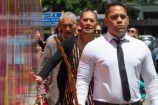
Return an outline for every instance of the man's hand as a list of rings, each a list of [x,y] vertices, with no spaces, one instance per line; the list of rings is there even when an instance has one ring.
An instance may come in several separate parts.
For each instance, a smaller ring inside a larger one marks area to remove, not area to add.
[[[140,99],[140,103],[143,103],[144,101],[144,99]]]
[[[29,71],[29,74],[36,80],[38,84],[40,84],[44,81],[43,80],[40,76],[35,75],[32,71]]]
[[[40,32],[38,31],[36,31],[34,35],[34,36],[36,40],[40,40],[41,38]]]

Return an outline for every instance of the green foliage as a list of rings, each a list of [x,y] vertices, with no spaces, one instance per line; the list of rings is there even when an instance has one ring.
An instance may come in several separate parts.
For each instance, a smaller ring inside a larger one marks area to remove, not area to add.
[[[53,11],[57,12],[62,11],[69,11],[73,12],[77,15],[79,15],[84,8],[88,8],[98,10],[98,8],[102,7],[97,5],[101,5],[102,4],[102,0],[43,0],[42,3],[43,10],[45,8],[47,9],[44,11]]]

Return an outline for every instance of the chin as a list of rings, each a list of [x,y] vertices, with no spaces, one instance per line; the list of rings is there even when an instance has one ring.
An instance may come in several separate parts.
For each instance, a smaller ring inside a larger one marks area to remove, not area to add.
[[[118,33],[123,34],[127,33],[126,32],[125,30],[118,30]]]
[[[90,30],[86,31],[88,30],[83,31],[88,34],[92,34],[92,31]]]
[[[69,33],[68,35],[67,33],[67,36],[71,36],[72,34],[73,33]]]

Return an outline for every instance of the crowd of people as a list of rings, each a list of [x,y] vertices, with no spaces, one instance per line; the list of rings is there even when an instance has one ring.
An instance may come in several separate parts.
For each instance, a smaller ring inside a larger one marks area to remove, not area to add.
[[[151,105],[157,105],[158,101],[158,78],[156,70],[158,67],[158,48],[156,45],[151,51],[147,45],[139,39],[139,34],[137,28],[133,27],[128,28],[129,23],[129,19],[126,8],[123,4],[119,3],[111,3],[106,9],[105,13],[104,24],[107,28],[107,32],[102,34],[102,26],[99,24],[97,14],[93,10],[87,9],[82,12],[78,21],[74,13],[68,12],[63,13],[57,26],[53,30],[53,34],[47,39],[46,44],[41,46],[43,50],[43,53],[41,63],[39,67],[38,74],[30,73],[34,78],[37,82],[38,86],[37,92],[37,96],[44,97],[46,105],[76,105],[76,101],[78,105],[140,105],[144,102],[146,93]],[[53,38],[57,38],[61,43],[61,45],[57,44],[56,40]],[[66,62],[62,53],[65,54],[69,63]],[[72,80],[76,84],[72,88]],[[60,51],[63,47],[64,52]],[[74,78],[69,79],[70,75]],[[62,46],[60,48],[56,46]],[[71,72],[68,72],[69,68]],[[47,87],[48,93],[46,90]]]

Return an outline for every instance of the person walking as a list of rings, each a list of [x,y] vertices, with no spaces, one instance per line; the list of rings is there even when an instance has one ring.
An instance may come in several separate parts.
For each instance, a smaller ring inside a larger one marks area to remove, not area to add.
[[[88,9],[84,11],[83,11],[80,17],[79,22],[80,31],[77,36],[72,36],[74,37],[69,38],[61,43],[61,44],[70,63],[71,67],[71,71],[76,81],[76,79],[77,69],[80,57],[82,53],[84,47],[88,42],[92,41],[95,37],[95,31],[97,23],[97,14],[93,11]],[[53,56],[46,64],[42,69],[38,75],[34,75],[34,73],[32,73],[38,83],[41,83],[49,74],[56,65],[62,60],[57,78],[60,95],[59,93],[59,99],[57,105],[63,104],[66,105],[74,105],[74,97],[72,93],[72,87],[70,87],[70,83],[68,80],[67,66],[66,65],[60,52],[60,50],[58,50]],[[92,90],[93,89],[89,90],[89,96],[88,96],[86,105],[93,105],[92,100]],[[92,88],[91,86],[90,88]]]
[[[56,27],[51,31],[55,31],[53,33],[47,40],[43,55],[41,61],[41,63],[38,70],[40,72],[41,70],[44,66],[51,58],[55,53],[57,50],[57,45],[55,40],[53,36],[57,36],[58,40],[60,40],[60,42],[62,42],[66,39],[76,34],[76,30],[77,18],[75,14],[71,12],[67,11],[69,12],[65,12],[60,18],[60,21]],[[48,80],[45,80],[38,88],[37,94],[39,97],[42,93],[43,96],[46,96],[48,103],[48,105],[56,105],[57,102],[59,97],[59,92],[56,79],[58,74],[59,68],[60,65],[57,65],[55,69],[54,67],[55,70],[50,73]],[[48,83],[49,83],[48,87],[48,93],[46,93],[45,88],[46,87],[45,84]],[[60,30],[63,33],[59,33]]]
[[[151,105],[157,105],[158,101],[158,77],[155,70],[150,51],[147,45],[143,42],[135,38],[130,37],[127,33],[127,27],[129,23],[129,18],[128,18],[126,9],[124,5],[120,3],[111,3],[107,8],[105,13],[104,24],[107,26],[108,32],[101,37],[97,38],[86,45],[83,51],[79,64],[77,74],[77,82],[76,84],[78,101],[79,105],[85,105],[85,103],[88,91],[88,87],[93,74],[94,76],[94,84],[93,97],[94,105],[139,105],[141,97],[140,92],[140,74],[143,79],[145,84],[145,88]]]

